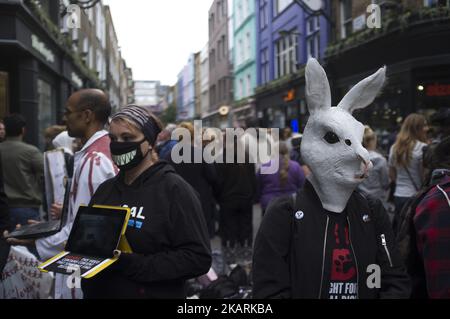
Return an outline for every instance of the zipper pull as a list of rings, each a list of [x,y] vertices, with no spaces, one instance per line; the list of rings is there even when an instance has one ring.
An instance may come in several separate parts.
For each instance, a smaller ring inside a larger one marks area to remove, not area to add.
[[[390,266],[393,267],[393,265],[390,253],[388,248],[387,245],[385,234],[381,234],[382,245],[384,248],[388,258]]]
[[[386,239],[384,234],[381,234],[382,245],[384,246],[388,246],[387,245]]]

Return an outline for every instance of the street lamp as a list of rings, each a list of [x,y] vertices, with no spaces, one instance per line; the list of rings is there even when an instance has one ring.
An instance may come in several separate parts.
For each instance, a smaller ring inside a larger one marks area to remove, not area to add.
[[[294,0],[302,9],[310,15],[321,15],[327,20],[330,25],[334,26],[334,22],[332,21],[330,16],[323,10],[324,5],[324,1],[322,0]]]
[[[101,0],[71,0],[69,1],[70,5],[77,5],[79,8],[84,10],[89,9],[97,5],[100,1]],[[65,6],[62,2],[60,8],[61,12],[61,17],[67,16],[68,12],[67,10],[69,6]]]
[[[80,8],[85,9],[89,9],[95,6],[101,0],[70,0],[70,3],[73,4],[80,6]]]

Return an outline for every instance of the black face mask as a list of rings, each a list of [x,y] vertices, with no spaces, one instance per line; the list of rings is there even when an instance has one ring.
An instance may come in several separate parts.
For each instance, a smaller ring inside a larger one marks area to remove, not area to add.
[[[114,162],[120,170],[125,171],[130,170],[136,167],[141,163],[145,156],[143,155],[141,149],[141,145],[146,141],[145,139],[140,142],[114,142],[114,141],[110,143],[110,148],[112,156]]]

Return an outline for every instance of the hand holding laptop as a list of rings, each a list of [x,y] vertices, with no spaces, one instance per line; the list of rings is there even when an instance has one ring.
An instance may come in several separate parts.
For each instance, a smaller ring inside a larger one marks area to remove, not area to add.
[[[60,220],[62,216],[62,212],[63,206],[62,204],[55,203],[51,205],[50,210],[50,214],[51,220]]]
[[[25,239],[7,238],[9,237],[9,233],[8,231],[4,231],[3,236],[6,240],[7,243],[13,246],[27,246],[36,244],[34,239]],[[33,220],[28,220],[28,224],[31,225],[35,225],[41,223],[41,222]],[[23,226],[21,225],[20,224],[16,226],[16,230],[18,230]]]

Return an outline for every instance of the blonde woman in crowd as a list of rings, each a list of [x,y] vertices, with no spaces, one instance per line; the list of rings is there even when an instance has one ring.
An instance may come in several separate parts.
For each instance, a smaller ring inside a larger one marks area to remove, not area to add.
[[[390,177],[396,184],[394,196],[394,201],[397,215],[400,212],[406,202],[416,194],[422,188],[423,174],[423,150],[427,143],[428,124],[424,116],[412,113],[406,118],[397,137],[395,144],[391,148],[389,157]]]

